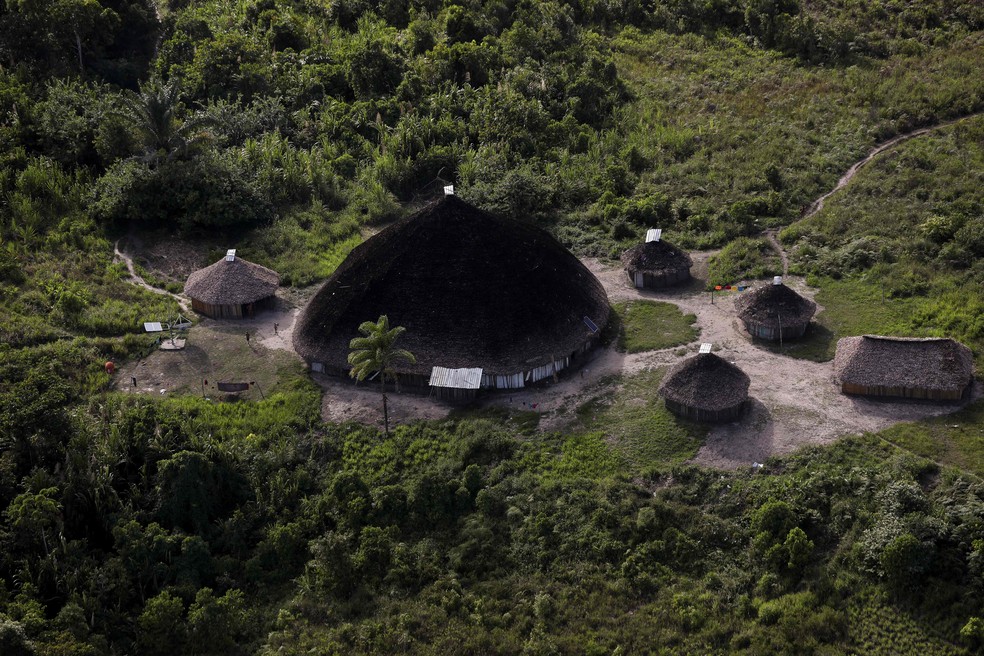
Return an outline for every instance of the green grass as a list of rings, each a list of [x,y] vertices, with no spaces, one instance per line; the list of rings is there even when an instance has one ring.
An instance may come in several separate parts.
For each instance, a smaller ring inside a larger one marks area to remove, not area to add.
[[[247,323],[243,327],[213,326],[206,327],[199,324],[189,330],[185,349],[177,351],[154,350],[144,359],[127,363],[118,369],[116,381],[118,389],[129,390],[131,377],[137,378],[137,390],[144,393],[159,394],[162,388],[170,395],[180,394],[202,395],[202,380],[209,380],[204,394],[219,399],[227,396],[215,388],[216,382],[256,382],[251,391],[238,394],[242,398],[255,400],[292,386],[299,380],[307,379],[301,360],[288,351],[263,347],[258,341],[269,336],[258,333]],[[251,342],[246,344],[245,330],[250,330]]]
[[[984,401],[976,401],[955,414],[914,423],[902,423],[882,431],[878,435],[891,443],[925,457],[944,464],[954,466],[984,478]]]
[[[931,654],[943,656],[966,654],[964,649],[936,636],[932,622],[915,618],[891,605],[878,594],[859,594],[848,609],[848,620],[852,646],[857,652],[877,656],[894,656],[900,654]]]
[[[682,462],[694,456],[706,435],[705,428],[679,420],[668,411],[656,392],[665,370],[648,370],[622,380],[615,391],[596,397],[576,409],[578,420],[571,430],[576,433],[602,433],[609,445],[623,457],[626,467],[634,473],[654,466],[664,466]]]
[[[908,322],[915,305],[913,299],[891,299],[886,297],[878,286],[869,285],[865,280],[857,279],[838,280],[824,278],[816,280],[811,279],[810,283],[820,287],[815,301],[824,309],[816,315],[806,334],[801,340],[783,345],[782,349],[777,345],[766,345],[766,347],[792,357],[817,361],[826,361],[833,358],[838,338],[862,334],[907,335],[925,334],[929,331],[913,331]]]
[[[782,264],[780,258],[768,241],[764,238],[754,239],[742,237],[733,241],[723,248],[720,253],[710,258],[708,265],[708,287],[712,288],[717,285],[732,285],[747,280],[764,278],[782,274]]]
[[[675,304],[651,301],[631,301],[616,304],[615,309],[621,321],[621,329],[618,339],[618,348],[629,353],[657,350],[687,344],[697,339],[700,330],[695,327],[696,316],[692,314],[683,314]]]

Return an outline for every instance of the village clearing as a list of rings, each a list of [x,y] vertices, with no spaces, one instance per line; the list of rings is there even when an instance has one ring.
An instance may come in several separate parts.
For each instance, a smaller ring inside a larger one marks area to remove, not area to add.
[[[601,430],[607,442],[631,460],[678,459],[679,453],[692,453],[704,438],[692,461],[705,466],[731,468],[759,463],[772,456],[789,453],[805,445],[828,443],[843,435],[880,430],[897,423],[952,413],[964,405],[866,399],[841,395],[830,362],[813,361],[828,352],[832,334],[815,320],[803,343],[779,346],[753,341],[737,320],[734,307],[735,292],[708,293],[703,291],[709,253],[694,253],[694,282],[680,290],[656,291],[635,289],[619,266],[587,258],[584,263],[602,283],[612,304],[645,300],[669,302],[696,318],[697,337],[687,344],[629,354],[610,346],[594,350],[580,368],[542,386],[481,396],[477,412],[505,411],[539,416],[539,431]],[[146,358],[121,368],[117,376],[117,389],[148,394],[203,394],[214,399],[257,399],[303,373],[303,363],[292,350],[291,333],[299,308],[282,298],[275,309],[243,321],[221,321],[203,318],[189,331],[187,347],[180,351],[156,351]],[[640,421],[627,427],[621,420],[607,424],[606,417],[631,418],[633,414],[665,412],[655,390],[667,367],[695,353],[701,342],[711,342],[716,353],[741,367],[751,378],[749,411],[737,422],[704,428],[677,421],[669,446],[647,447],[641,430],[650,425],[661,430],[669,427]],[[382,425],[379,390],[376,384],[360,384],[315,374],[314,379],[324,390],[321,415],[325,421]],[[389,410],[391,423],[443,418],[458,410],[423,395],[394,393],[390,383]],[[218,382],[256,382],[250,390],[235,396],[222,394],[213,386]],[[800,279],[787,277],[784,282],[809,299],[816,294]],[[981,383],[975,384],[970,401],[982,396]],[[131,389],[131,376],[137,379],[136,389]]]

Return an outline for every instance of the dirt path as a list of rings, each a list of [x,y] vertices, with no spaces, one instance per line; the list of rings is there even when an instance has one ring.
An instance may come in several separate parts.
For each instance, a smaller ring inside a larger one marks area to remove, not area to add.
[[[788,453],[804,445],[828,443],[843,435],[882,429],[899,422],[952,413],[962,406],[901,401],[875,401],[842,395],[835,379],[832,362],[820,363],[792,358],[761,347],[753,342],[736,318],[733,295],[717,294],[714,305],[710,303],[708,294],[696,291],[677,293],[640,291],[629,285],[622,271],[590,260],[585,262],[605,287],[611,300],[651,299],[672,302],[685,312],[695,314],[701,331],[699,342],[712,342],[718,354],[742,368],[750,377],[751,410],[741,421],[712,428],[705,443],[694,460],[701,465],[728,468],[763,461],[771,455]],[[630,374],[642,368],[675,362],[679,359],[671,350],[626,357],[622,372]],[[805,296],[812,297],[816,290],[809,289],[799,277],[788,277],[785,282]],[[979,383],[971,397],[979,398],[982,392]]]
[[[977,117],[984,116],[984,112],[979,112],[945,122],[911,131],[892,138],[875,147],[864,158],[853,164],[839,180],[833,189],[819,197],[809,205],[800,220],[805,220],[822,210],[827,199],[840,190],[847,186],[861,168],[872,161],[875,157],[909,139]]]
[[[765,235],[768,240],[781,259],[782,265],[782,273],[783,277],[788,276],[789,264],[788,256],[784,248],[776,237],[777,229],[770,229],[765,231]]]
[[[636,354],[620,353],[610,348],[594,350],[581,370],[545,386],[485,395],[479,406],[538,411],[541,431],[562,430],[575,421],[575,409],[595,397],[613,391],[618,384],[617,376],[630,376],[651,368],[668,366],[695,353],[699,342],[711,342],[719,355],[739,365],[750,377],[751,409],[741,421],[712,428],[694,463],[726,469],[761,462],[773,455],[789,453],[805,445],[830,443],[842,435],[881,430],[895,423],[951,413],[958,405],[866,400],[842,395],[835,380],[832,364],[795,359],[756,345],[742,328],[735,315],[733,294],[717,293],[713,305],[698,283],[683,291],[655,292],[638,290],[631,285],[621,269],[592,259],[583,261],[601,282],[612,302],[648,299],[675,303],[683,312],[695,314],[701,335],[682,355],[680,347]],[[327,422],[352,420],[381,426],[381,409],[378,389],[320,376],[315,377],[325,390],[321,415]],[[390,394],[391,423],[443,418],[452,408],[426,396]],[[694,273],[700,275],[712,253],[693,253]],[[798,276],[785,282],[809,298],[815,294]],[[981,396],[980,384],[974,390],[973,399]]]
[[[160,295],[170,296],[178,302],[183,312],[187,313],[191,313],[191,306],[187,298],[153,286],[146,282],[142,277],[137,274],[131,257],[119,249],[119,240],[114,245],[114,256],[125,263],[130,275],[129,283],[133,284]]]

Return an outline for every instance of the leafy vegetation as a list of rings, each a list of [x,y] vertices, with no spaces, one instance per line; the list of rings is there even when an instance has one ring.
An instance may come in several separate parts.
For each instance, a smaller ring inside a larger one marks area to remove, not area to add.
[[[782,239],[793,246],[793,264],[801,271],[810,274],[822,289],[817,299],[826,309],[820,320],[838,334],[880,333],[938,336],[952,336],[970,345],[980,357],[984,336],[981,309],[984,305],[976,283],[982,274],[978,235],[984,234],[980,219],[984,208],[979,191],[982,183],[984,119],[973,118],[905,143],[867,165],[844,191],[828,200],[822,213],[784,229]]]

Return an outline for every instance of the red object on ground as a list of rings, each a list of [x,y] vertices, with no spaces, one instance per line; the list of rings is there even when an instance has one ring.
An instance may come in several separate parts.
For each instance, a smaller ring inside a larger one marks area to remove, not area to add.
[[[104,366],[105,370],[107,374],[112,375],[115,373],[115,364],[111,361],[107,361]]]
[[[717,285],[716,287],[715,285],[715,290],[719,291],[722,290],[722,286],[721,285]]]

